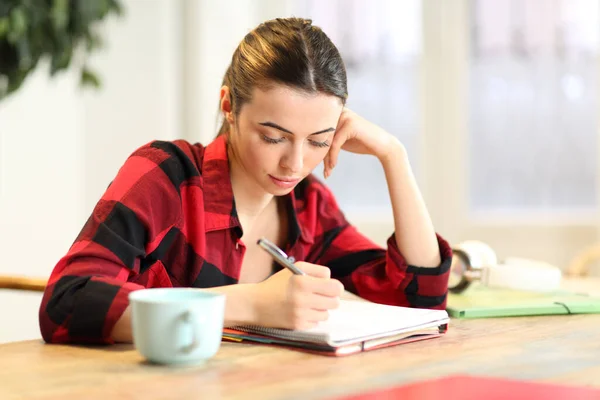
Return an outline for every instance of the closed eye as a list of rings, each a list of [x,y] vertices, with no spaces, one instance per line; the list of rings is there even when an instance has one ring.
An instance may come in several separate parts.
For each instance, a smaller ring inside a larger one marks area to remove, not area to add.
[[[275,139],[265,135],[266,134],[261,134],[261,137],[264,142],[271,144],[276,144],[281,143],[287,139],[284,137],[279,138]],[[310,140],[308,140],[311,145],[315,147],[322,148],[329,147],[331,143],[327,140],[323,141],[319,141],[308,139]]]
[[[325,140],[327,141],[320,142],[312,140],[309,140],[309,143],[314,146],[317,147],[322,148],[329,147],[330,145],[329,141]]]
[[[261,138],[267,143],[271,144],[275,144],[283,142],[286,139],[282,137],[283,138],[274,139],[267,136],[263,134],[261,134]]]

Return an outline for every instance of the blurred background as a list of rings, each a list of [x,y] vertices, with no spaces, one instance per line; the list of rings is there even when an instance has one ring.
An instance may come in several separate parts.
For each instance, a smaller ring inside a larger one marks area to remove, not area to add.
[[[99,89],[81,88],[77,57],[68,69],[49,77],[50,62],[43,59],[18,90],[0,101],[0,274],[47,277],[60,257],[65,254],[111,179],[130,153],[150,140],[183,138],[193,142],[209,143],[216,135],[219,86],[234,49],[246,33],[264,20],[291,15],[310,18],[328,34],[340,50],[348,68],[349,107],[396,135],[407,147],[413,168],[438,232],[454,243],[473,238],[490,243],[501,259],[510,255],[544,260],[564,268],[579,251],[600,241],[599,102],[600,0],[261,0],[212,1],[208,0],[120,0],[124,14],[107,18],[95,27],[104,47],[93,52],[87,62],[102,82]],[[344,154],[328,182],[349,219],[376,242],[383,244],[394,228],[384,173],[374,158]],[[38,337],[37,312],[41,294],[1,291],[0,342]],[[590,274],[600,275],[600,268],[594,264]]]

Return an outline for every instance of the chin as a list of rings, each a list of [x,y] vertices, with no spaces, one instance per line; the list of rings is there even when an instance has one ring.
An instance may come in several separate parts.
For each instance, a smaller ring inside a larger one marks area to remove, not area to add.
[[[293,191],[295,187],[295,186],[291,188],[284,188],[276,187],[275,188],[272,184],[265,188],[268,193],[273,195],[276,196],[283,196],[287,195]]]
[[[284,190],[279,190],[274,193],[272,193],[276,196],[283,196],[287,195],[292,192],[295,188],[296,187]]]

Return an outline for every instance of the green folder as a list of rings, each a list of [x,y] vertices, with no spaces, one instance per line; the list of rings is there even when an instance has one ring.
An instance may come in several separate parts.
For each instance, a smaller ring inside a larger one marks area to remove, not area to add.
[[[519,291],[507,289],[491,288],[476,284],[471,286],[464,292],[460,294],[450,293],[448,297],[447,311],[451,317],[460,318],[473,318],[506,317],[544,315],[579,314],[585,314],[600,313],[600,298],[577,293],[563,292],[546,293]]]

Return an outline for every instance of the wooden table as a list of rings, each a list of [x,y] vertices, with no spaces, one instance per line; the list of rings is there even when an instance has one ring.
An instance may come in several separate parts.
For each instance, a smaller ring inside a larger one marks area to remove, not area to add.
[[[356,392],[452,374],[467,374],[600,387],[600,315],[560,316],[470,320],[453,320],[449,331],[444,337],[341,358],[332,358],[302,353],[297,351],[242,343],[224,343],[216,356],[203,365],[191,367],[168,367],[149,364],[129,345],[97,347],[46,345],[39,341],[16,342],[0,346],[0,399],[57,399],[74,398],[97,399],[186,399],[190,398],[217,399],[235,398],[252,399],[312,399],[329,398]]]

